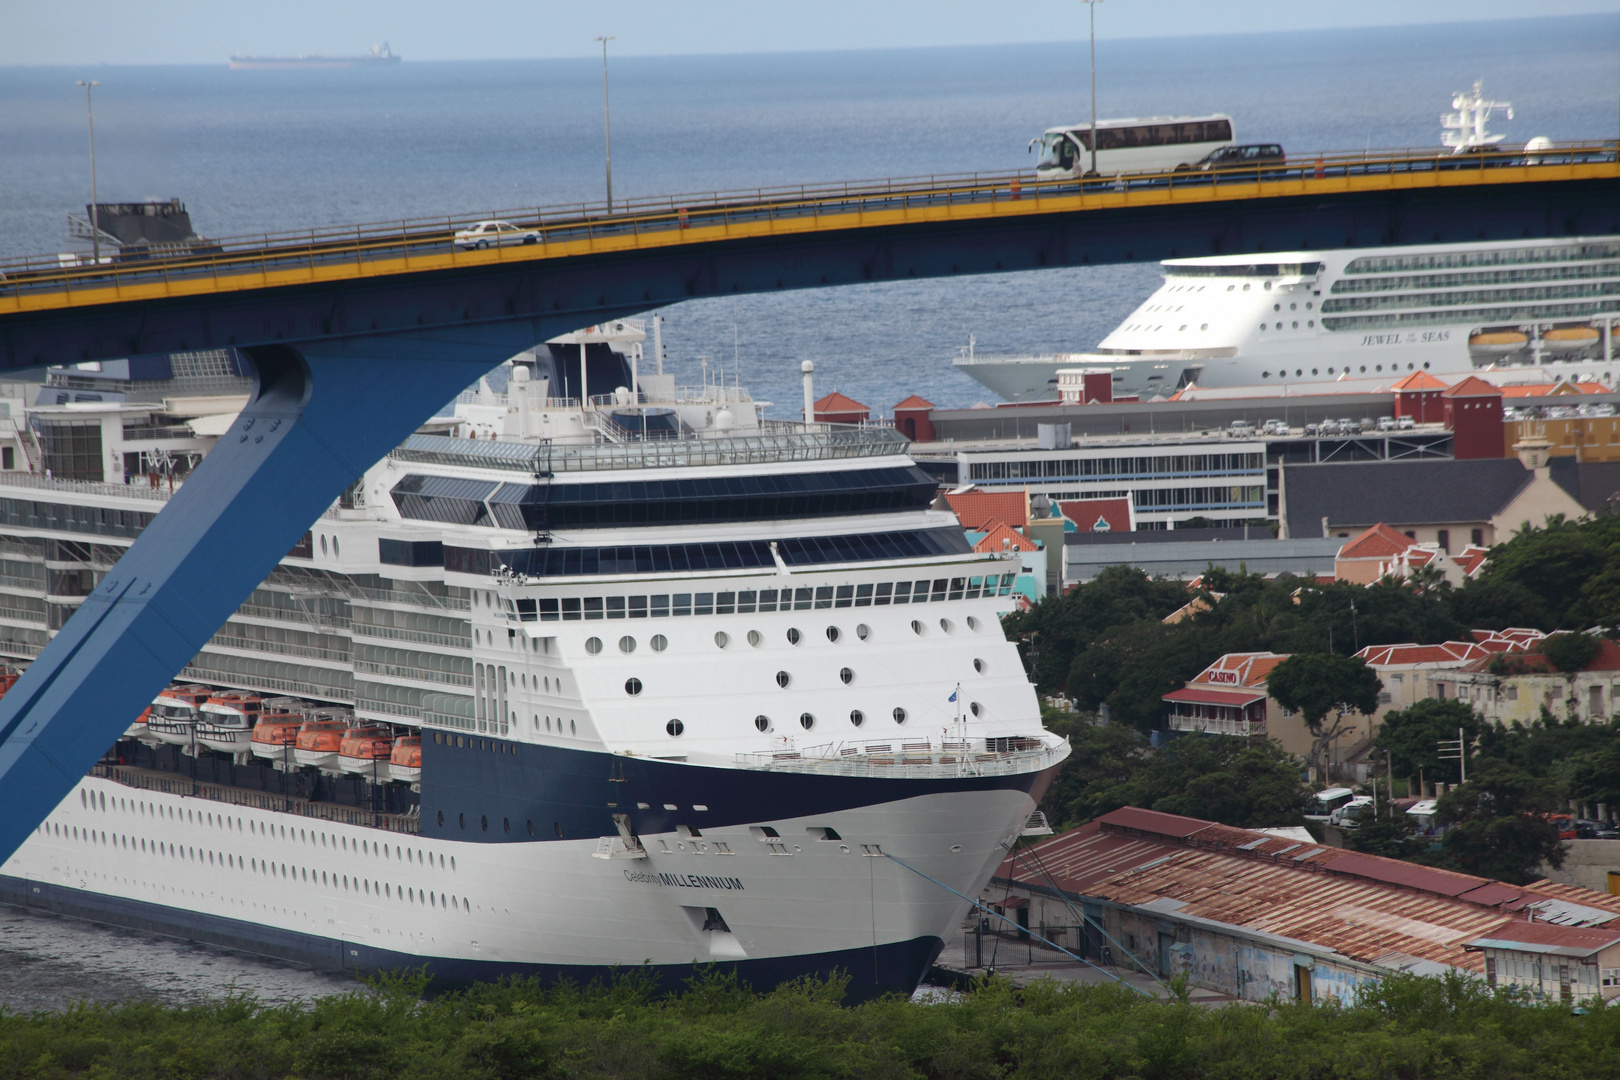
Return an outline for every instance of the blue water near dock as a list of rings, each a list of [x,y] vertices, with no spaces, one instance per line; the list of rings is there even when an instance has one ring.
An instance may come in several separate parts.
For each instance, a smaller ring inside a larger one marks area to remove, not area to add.
[[[83,96],[73,80],[95,77],[99,190],[102,201],[179,196],[199,231],[214,236],[594,200],[602,195],[601,71],[597,60],[403,64],[387,70],[235,71],[217,67],[0,68],[0,257],[66,250],[65,215],[88,202]],[[1068,42],[1019,46],[783,55],[616,59],[612,61],[614,191],[621,197],[1027,167],[1029,138],[1087,113],[1085,45]],[[1103,116],[1229,112],[1241,141],[1279,141],[1292,152],[1435,146],[1449,96],[1483,78],[1490,97],[1514,102],[1517,119],[1498,125],[1511,142],[1617,136],[1617,19],[1607,16],[1391,29],[1109,42],[1099,47],[1099,109]],[[970,405],[988,395],[948,363],[972,333],[982,352],[1089,349],[1158,284],[1156,265],[1125,265],[692,301],[666,310],[668,353],[683,382],[697,383],[704,365],[776,402],[775,416],[797,415],[799,360],[816,360],[820,390],[840,389],[882,410],[913,391],[944,405]],[[341,981],[271,962],[15,911],[0,921],[0,1009],[59,1008],[74,998],[186,1000],[235,987],[284,1001],[329,991]]]

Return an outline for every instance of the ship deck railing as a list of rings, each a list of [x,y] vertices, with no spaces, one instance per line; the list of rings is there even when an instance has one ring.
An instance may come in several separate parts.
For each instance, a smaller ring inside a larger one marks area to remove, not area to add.
[[[120,765],[96,765],[90,775],[107,779],[136,789],[210,800],[230,805],[295,814],[304,817],[413,835],[418,832],[419,820],[415,815],[375,812],[355,807],[193,779],[180,774]]]
[[[182,481],[176,480],[171,491],[168,477],[160,477],[159,486],[154,488],[146,475],[133,475],[129,484],[65,479],[43,476],[34,472],[14,471],[0,472],[0,485],[108,497],[130,498],[150,501],[167,502],[181,485]]]
[[[841,742],[800,749],[737,753],[734,761],[739,767],[759,770],[841,776],[891,777],[986,776],[1008,775],[1042,770],[1062,760],[1070,752],[1067,740],[1051,742],[1033,738],[987,739],[983,738],[855,743]]]
[[[759,433],[739,436],[667,439],[576,445],[475,440],[431,435],[413,435],[391,453],[393,460],[468,468],[497,469],[526,474],[710,466],[781,463],[895,455],[904,453],[910,442],[891,427],[767,422]]]

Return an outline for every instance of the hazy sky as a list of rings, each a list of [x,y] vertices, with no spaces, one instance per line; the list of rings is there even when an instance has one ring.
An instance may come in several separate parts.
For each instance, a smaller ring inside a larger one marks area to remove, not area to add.
[[[1006,43],[1084,38],[1087,16],[1080,0],[701,0],[570,0],[115,0],[0,0],[0,65],[57,65],[155,63],[222,63],[230,53],[354,53],[384,40],[408,60],[448,60],[579,56],[591,52],[595,34],[613,34],[618,54],[691,54]],[[1288,4],[1273,0],[1107,0],[1097,10],[1098,38],[1173,36],[1584,14],[1616,13],[1612,0],[1327,0]]]

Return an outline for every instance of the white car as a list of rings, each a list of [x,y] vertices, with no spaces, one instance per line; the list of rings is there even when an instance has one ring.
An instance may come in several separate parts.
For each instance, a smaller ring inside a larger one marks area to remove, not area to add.
[[[537,243],[540,238],[538,231],[522,229],[506,221],[484,220],[457,232],[453,241],[455,247],[463,249],[481,249],[493,246]]]

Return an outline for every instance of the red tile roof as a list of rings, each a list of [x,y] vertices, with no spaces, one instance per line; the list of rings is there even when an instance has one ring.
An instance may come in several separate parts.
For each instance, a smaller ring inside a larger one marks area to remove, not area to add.
[[[1400,554],[1413,545],[1414,541],[1409,537],[1380,522],[1347,541],[1338,551],[1335,559],[1387,558]]]
[[[1423,371],[1418,371],[1401,379],[1392,385],[1392,389],[1396,392],[1411,392],[1420,391],[1443,390],[1447,387],[1446,383]]]
[[[1460,663],[1477,659],[1488,654],[1488,650],[1475,642],[1448,642],[1436,645],[1402,644],[1365,647],[1356,654],[1369,666],[1382,667],[1422,664],[1449,664],[1454,666]]]
[[[1549,674],[1555,670],[1546,656],[1537,651],[1523,651],[1513,648],[1502,648],[1500,652],[1514,652],[1513,665],[1517,674]],[[1607,672],[1620,671],[1620,646],[1610,639],[1599,639],[1599,649],[1591,661],[1580,670],[1591,672]],[[1467,664],[1462,670],[1470,672],[1483,672],[1489,670],[1490,656]]]
[[[987,492],[975,489],[967,492],[945,494],[946,500],[966,529],[982,531],[986,522],[999,520],[1015,528],[1023,528],[1028,523],[1028,497],[1024,491],[1007,491]]]
[[[1247,687],[1263,687],[1266,677],[1287,655],[1266,652],[1227,653],[1190,680],[1189,685]]]
[[[819,414],[824,413],[840,414],[856,412],[870,412],[869,407],[835,390],[814,403],[814,411]]]
[[[1504,398],[1518,398],[1608,393],[1612,391],[1601,383],[1560,381],[1562,382],[1521,385],[1509,385],[1500,387]]]
[[[912,394],[892,407],[892,410],[933,409],[935,405],[918,395]]]
[[[1039,546],[1033,541],[1019,533],[1003,522],[992,519],[983,526],[985,534],[974,546],[974,551],[980,553],[993,553],[1005,550],[1032,551],[1039,550]]]
[[[1443,392],[1442,396],[1450,398],[1463,397],[1503,397],[1503,391],[1475,376],[1470,376],[1453,385]]]
[[[1099,532],[1127,532],[1132,530],[1130,500],[1126,498],[1111,499],[1096,499],[1058,502],[1058,508],[1062,515],[1077,526],[1077,530],[1082,533]]]
[[[1182,689],[1163,695],[1162,700],[1168,702],[1182,702],[1237,707],[1242,707],[1257,701],[1266,700],[1267,694],[1263,691],[1236,689],[1227,690],[1203,686],[1188,685]]]

